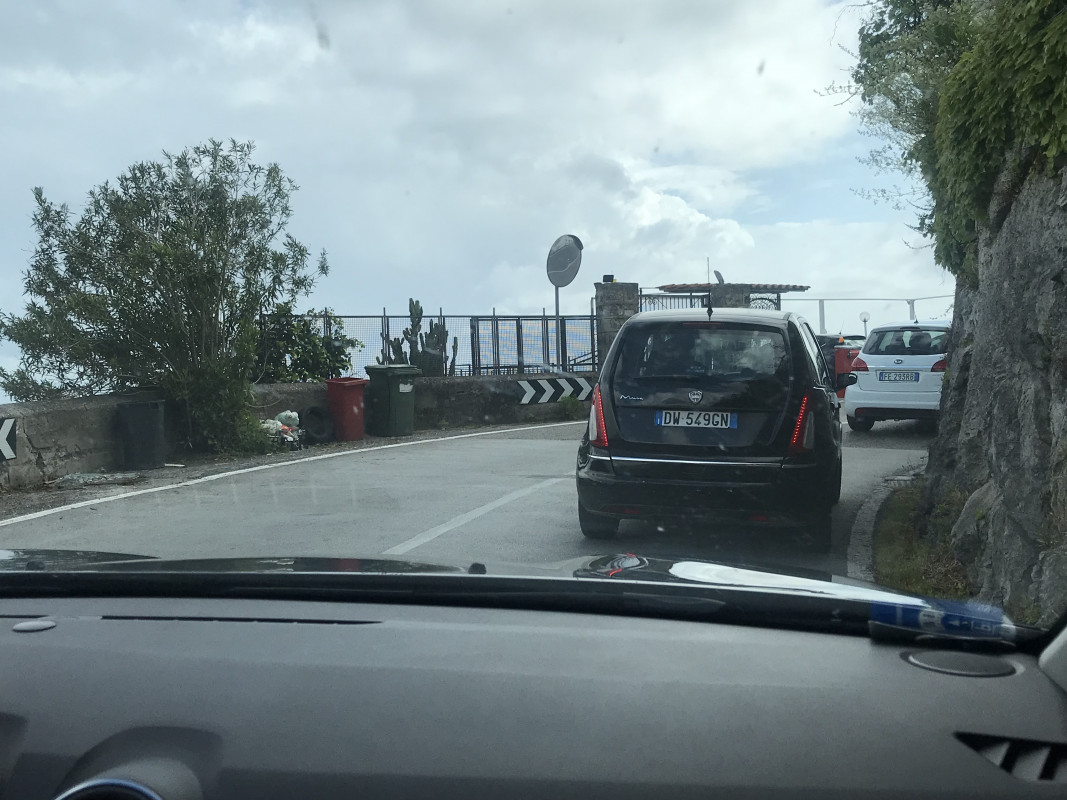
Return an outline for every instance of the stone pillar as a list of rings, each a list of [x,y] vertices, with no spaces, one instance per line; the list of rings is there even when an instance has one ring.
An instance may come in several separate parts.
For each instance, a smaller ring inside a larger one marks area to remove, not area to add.
[[[639,311],[639,288],[637,283],[595,283],[596,308],[598,372],[609,349],[624,322]]]
[[[750,302],[749,293],[746,286],[727,284],[712,286],[710,291],[713,307],[724,308],[747,308]]]

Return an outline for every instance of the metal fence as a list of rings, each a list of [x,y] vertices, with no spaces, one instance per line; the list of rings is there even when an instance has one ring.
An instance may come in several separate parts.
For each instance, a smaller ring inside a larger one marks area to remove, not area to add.
[[[595,316],[561,316],[561,336],[557,337],[557,318],[545,315],[536,317],[494,316],[469,317],[471,345],[471,361],[464,365],[464,374],[519,374],[561,370],[568,372],[590,372],[596,369],[596,331]]]
[[[706,307],[708,297],[706,293],[696,294],[670,294],[641,291],[639,295],[639,310],[642,311],[702,308]]]
[[[562,317],[562,337],[557,348],[557,322],[555,316],[500,316],[495,314],[476,316],[439,315],[424,315],[422,332],[426,334],[431,321],[443,324],[448,331],[446,353],[451,364],[455,344],[456,376],[524,374],[557,371],[576,372],[595,372],[597,363],[595,317],[590,315]],[[332,322],[323,316],[308,317],[324,334],[337,333],[360,342],[364,346],[350,349],[353,367],[349,375],[364,376],[366,365],[386,360],[387,341],[396,338],[403,340],[403,331],[411,325],[410,317],[384,314],[371,316],[332,315]]]
[[[681,294],[641,291],[639,295],[639,311],[707,308],[708,296],[707,292]],[[749,297],[749,307],[754,309],[781,310],[781,295],[769,293],[751,293]]]

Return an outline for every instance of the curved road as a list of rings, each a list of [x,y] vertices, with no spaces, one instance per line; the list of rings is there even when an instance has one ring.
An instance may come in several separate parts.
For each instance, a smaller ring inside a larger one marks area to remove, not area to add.
[[[271,469],[242,472],[130,494],[121,498],[75,508],[63,508],[32,518],[0,521],[0,548],[38,547],[122,551],[163,557],[268,556],[301,555],[367,557],[382,554],[421,561],[465,564],[473,561],[541,564],[597,553],[630,551],[652,556],[686,556],[759,566],[792,566],[845,575],[850,531],[857,511],[874,486],[915,466],[925,457],[930,435],[919,423],[883,423],[864,435],[845,430],[843,499],[834,513],[834,544],[830,554],[808,554],[780,530],[743,531],[667,529],[627,521],[616,543],[586,541],[577,528],[573,464],[582,422],[417,442],[404,447],[365,448],[334,457],[294,461]]]

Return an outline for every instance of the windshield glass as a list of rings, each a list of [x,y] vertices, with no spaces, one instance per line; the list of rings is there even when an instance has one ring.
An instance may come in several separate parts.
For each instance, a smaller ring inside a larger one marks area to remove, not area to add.
[[[948,330],[936,328],[900,328],[874,331],[864,345],[863,352],[872,355],[937,355],[946,353],[948,342]]]
[[[785,340],[781,331],[770,329],[728,327],[718,324],[703,326],[691,324],[679,327],[666,325],[638,332],[625,340],[619,366],[620,372],[639,378],[648,379],[676,376],[697,377],[723,381],[758,380],[788,380],[789,370]]]
[[[1067,98],[1050,75],[1067,60],[1067,16],[1056,2],[795,0],[619,3],[219,0],[5,4],[0,32],[0,122],[8,147],[0,207],[0,571],[65,571],[140,557],[198,562],[201,569],[329,572],[519,576],[688,583],[802,586],[784,575],[862,591],[999,607],[1014,624],[1048,629],[1067,609],[1067,401],[1065,133]]]

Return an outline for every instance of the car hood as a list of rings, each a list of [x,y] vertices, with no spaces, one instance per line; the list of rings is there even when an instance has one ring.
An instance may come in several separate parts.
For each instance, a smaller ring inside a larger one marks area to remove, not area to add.
[[[378,574],[411,573],[465,573],[465,569],[455,565],[430,564],[396,559],[369,559],[326,557],[275,557],[164,559],[146,555],[100,551],[36,549],[0,550],[0,571],[105,572],[126,572],[253,573],[275,572],[284,573],[356,573]]]
[[[924,605],[928,602],[920,597],[897,592],[866,582],[842,577],[832,573],[809,570],[772,570],[690,559],[651,558],[631,553],[586,559],[581,567],[575,571],[575,577],[587,577],[658,582],[684,583],[756,590],[765,592],[841,598],[866,601]]]
[[[0,549],[0,573],[7,571],[54,571],[79,570],[101,564],[112,564],[117,562],[155,560],[149,556],[103,551],[49,549]]]
[[[478,575],[612,580],[617,581],[663,582],[746,589],[768,592],[926,605],[925,599],[891,591],[872,584],[809,570],[768,570],[700,560],[645,557],[630,553],[587,557],[545,564],[517,564],[505,562],[466,564],[427,563],[400,559],[284,556],[278,557],[164,559],[144,555],[98,551],[29,549],[25,550],[0,550],[0,571],[224,573],[325,573]]]

